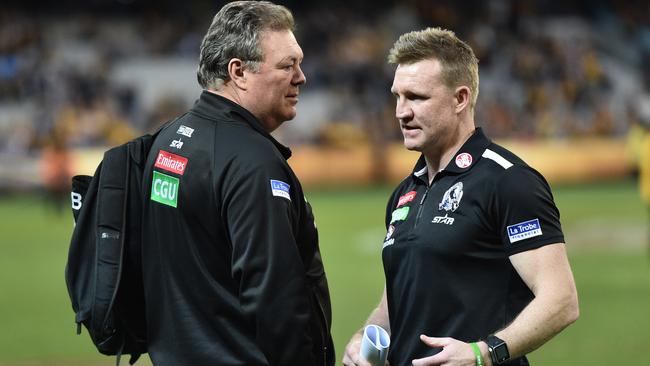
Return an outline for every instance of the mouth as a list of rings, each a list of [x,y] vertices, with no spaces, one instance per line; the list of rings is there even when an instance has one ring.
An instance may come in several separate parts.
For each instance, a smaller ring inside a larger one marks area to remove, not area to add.
[[[405,124],[401,124],[400,126],[402,130],[406,131],[419,130],[420,128],[416,126],[412,125]]]

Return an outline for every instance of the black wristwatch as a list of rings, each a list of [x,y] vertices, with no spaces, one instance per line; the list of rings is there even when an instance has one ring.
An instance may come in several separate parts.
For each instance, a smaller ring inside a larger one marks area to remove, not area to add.
[[[499,365],[503,364],[510,359],[509,351],[505,342],[501,339],[493,335],[489,335],[485,341],[488,346],[488,350],[493,364],[495,365]]]

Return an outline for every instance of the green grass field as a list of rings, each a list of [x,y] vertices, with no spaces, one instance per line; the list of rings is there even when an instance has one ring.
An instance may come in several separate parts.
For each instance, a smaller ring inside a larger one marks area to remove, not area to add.
[[[632,181],[553,188],[560,209],[571,260],[580,295],[581,317],[578,322],[529,357],[535,365],[647,365],[647,346],[650,342],[650,262],[646,235],[648,219]],[[86,334],[76,336],[72,312],[65,287],[63,275],[72,220],[68,212],[60,216],[47,209],[39,197],[0,197],[0,365],[12,366],[63,365],[114,365],[114,359],[96,354]],[[363,324],[368,313],[376,304],[381,293],[383,281],[380,252],[384,235],[383,222],[385,202],[389,193],[389,188],[345,189],[308,189],[307,195],[314,208],[321,238],[321,246],[330,283],[334,309],[333,332],[339,360],[350,335]],[[137,365],[148,365],[145,360]]]

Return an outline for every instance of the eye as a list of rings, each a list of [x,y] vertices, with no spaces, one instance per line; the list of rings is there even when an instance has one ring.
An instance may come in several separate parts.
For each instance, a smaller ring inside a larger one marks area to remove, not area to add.
[[[409,100],[418,101],[427,99],[428,98],[424,96],[419,94],[413,93],[408,93],[404,96]]]

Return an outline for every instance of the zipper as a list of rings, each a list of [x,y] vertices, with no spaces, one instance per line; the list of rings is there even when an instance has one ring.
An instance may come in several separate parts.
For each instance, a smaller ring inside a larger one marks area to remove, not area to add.
[[[418,208],[417,214],[415,219],[414,228],[415,229],[421,216],[423,208],[423,205],[426,198],[431,187],[432,186],[427,186],[427,188],[424,193],[419,203]]]
[[[431,188],[433,188],[437,183],[435,176],[433,182],[429,185],[427,187],[419,203],[414,225],[413,228],[414,230],[417,226],[423,210],[423,206],[427,196]]]

